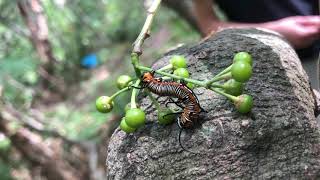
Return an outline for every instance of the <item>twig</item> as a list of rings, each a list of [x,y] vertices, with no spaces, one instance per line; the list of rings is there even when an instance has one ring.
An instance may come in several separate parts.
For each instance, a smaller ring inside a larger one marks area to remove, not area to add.
[[[167,73],[162,71],[157,70],[153,72],[156,72],[154,73],[160,74],[164,76],[167,76],[173,78],[177,80],[181,80],[195,84],[199,86],[203,86],[203,87],[205,86],[205,82],[203,82],[196,80],[188,78],[185,78],[181,76],[178,76],[174,74]],[[139,66],[136,66],[137,69],[150,72],[154,69],[148,67],[137,65]]]
[[[81,145],[81,142],[79,141],[73,140],[66,137],[62,135],[57,131],[53,130],[49,130],[44,127],[44,124],[43,124],[39,121],[18,111],[9,105],[4,105],[2,108],[3,111],[0,114],[1,115],[2,113],[6,113],[11,116],[15,119],[19,120],[20,123],[27,128],[36,132],[47,135],[52,137],[64,139],[63,140],[66,142],[71,145]]]
[[[155,13],[160,5],[161,1],[162,0],[154,0],[151,5],[147,12],[148,12],[148,14],[146,20],[142,29],[139,35],[133,44],[133,53],[140,55],[142,54],[142,45],[145,39],[147,39],[150,35],[150,31],[151,25],[155,15]]]

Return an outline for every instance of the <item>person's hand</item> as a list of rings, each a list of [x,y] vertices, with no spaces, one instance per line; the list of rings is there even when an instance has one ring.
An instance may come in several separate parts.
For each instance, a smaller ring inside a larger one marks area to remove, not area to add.
[[[316,40],[320,39],[320,16],[292,16],[294,17],[289,17],[281,19],[276,21],[265,23],[263,27],[277,32],[281,34],[297,49],[306,47],[311,44]]]

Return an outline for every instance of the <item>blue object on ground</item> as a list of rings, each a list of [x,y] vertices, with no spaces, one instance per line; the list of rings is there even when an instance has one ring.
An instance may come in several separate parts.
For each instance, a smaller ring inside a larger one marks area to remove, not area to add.
[[[96,67],[98,64],[98,59],[96,54],[92,53],[87,55],[81,59],[81,66],[82,66],[87,69],[91,69]]]

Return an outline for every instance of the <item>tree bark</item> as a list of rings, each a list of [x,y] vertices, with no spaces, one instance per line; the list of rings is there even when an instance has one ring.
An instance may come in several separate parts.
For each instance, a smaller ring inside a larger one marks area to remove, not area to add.
[[[49,148],[47,144],[43,140],[40,136],[32,132],[26,128],[22,127],[17,130],[17,132],[13,132],[9,127],[1,115],[0,116],[0,131],[10,138],[12,145],[20,151],[24,157],[32,163],[41,166],[43,171],[42,174],[50,180],[54,180],[58,179],[65,180],[75,180],[88,179],[89,175],[87,169],[87,163],[82,164],[78,164],[78,168],[75,168],[69,164],[67,160],[61,158],[61,154],[57,153],[58,150]]]
[[[35,48],[39,57],[41,61],[38,72],[42,78],[41,85],[43,89],[48,89],[49,85],[53,84],[56,89],[55,90],[62,94],[65,90],[64,84],[62,80],[54,76],[54,64],[58,62],[56,58],[54,57],[48,35],[48,27],[46,18],[43,12],[43,8],[41,2],[38,0],[18,0],[17,4],[21,15],[30,32],[30,37],[29,35],[30,40]]]
[[[25,158],[29,160],[36,165],[40,165],[43,169],[43,174],[49,179],[57,179],[70,180],[87,179],[80,175],[84,172],[79,172],[71,167],[68,163],[64,162],[64,160],[57,156],[56,157],[55,151],[49,148],[42,142],[42,138],[25,128],[20,128],[13,136],[5,123],[0,123],[0,129],[5,135],[9,137],[13,145],[22,153]]]
[[[171,51],[152,66],[156,69],[168,63],[171,56],[175,54],[184,55],[188,61],[188,68],[193,79],[207,80],[231,64],[235,53],[241,51],[249,52],[253,57],[253,76],[246,84],[245,92],[252,95],[254,99],[254,107],[248,115],[242,115],[237,112],[231,102],[224,97],[203,88],[194,89],[202,107],[208,112],[201,118],[202,123],[190,130],[184,131],[182,135],[182,144],[189,150],[201,153],[194,154],[182,150],[177,140],[179,129],[176,124],[162,126],[157,123],[155,108],[147,98],[141,99],[141,106],[146,112],[148,122],[146,126],[131,134],[127,134],[118,129],[114,133],[109,144],[107,163],[108,179],[315,179],[320,177],[320,137],[319,130],[314,113],[315,106],[307,76],[294,50],[285,41],[275,34],[255,29],[231,29],[222,31],[198,44],[193,46],[187,46]]]

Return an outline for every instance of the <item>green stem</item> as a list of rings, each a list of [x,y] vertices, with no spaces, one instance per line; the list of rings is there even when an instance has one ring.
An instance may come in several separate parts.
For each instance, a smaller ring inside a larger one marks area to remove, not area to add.
[[[178,80],[181,80],[192,83],[199,86],[205,86],[206,84],[204,82],[200,81],[187,78],[182,77],[172,74],[164,72],[157,70],[156,69],[155,73],[170,77]],[[141,66],[140,65],[135,68],[145,71],[151,72],[152,70],[152,69],[147,67]]]
[[[226,93],[217,88],[210,88],[211,90],[219,94],[226,96],[229,100],[233,101],[233,102],[237,100],[237,97]]]
[[[141,71],[140,70],[136,68],[139,64],[139,55],[136,53],[131,53],[131,62],[134,68],[134,70],[137,78],[138,76],[138,79],[141,75]]]
[[[218,76],[220,76],[226,73],[230,72],[233,64],[232,64],[225,69],[216,75],[215,77]]]
[[[215,83],[211,84],[211,87],[214,88],[220,88],[224,89],[225,87],[225,86],[221,84],[216,84]]]
[[[115,97],[116,97],[122,93],[129,90],[131,88],[128,87],[126,87],[118,91],[110,97],[111,102]]]
[[[227,80],[232,78],[232,76],[231,72],[228,72],[219,76],[216,76],[210,80],[206,82],[205,83],[206,87],[210,87],[213,82],[216,82],[222,80]]]
[[[162,77],[161,76],[162,80],[171,80],[173,78],[166,76]]]
[[[131,99],[131,104],[130,102],[131,106],[131,109],[137,108],[136,101],[136,97],[139,91],[140,90],[135,88],[132,90]],[[135,82],[134,86],[137,87],[140,83],[140,79],[139,79]]]
[[[174,67],[173,66],[172,64],[169,64],[159,69],[157,70],[159,71],[163,71],[170,70]]]
[[[230,72],[232,67],[232,64],[225,69],[212,78],[211,80],[207,81],[206,85],[207,85],[208,88],[210,85],[211,84],[214,82],[221,80],[222,79],[218,79],[222,76],[225,75],[225,74]]]
[[[156,107],[156,108],[159,112],[160,108],[160,104],[158,102],[152,95],[149,91],[146,91],[148,96],[152,102]]]

